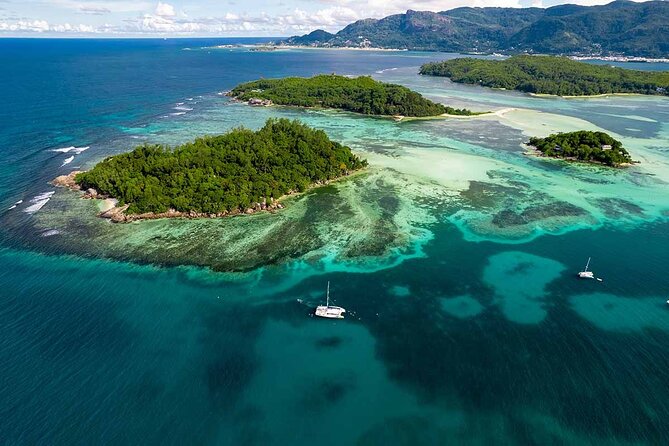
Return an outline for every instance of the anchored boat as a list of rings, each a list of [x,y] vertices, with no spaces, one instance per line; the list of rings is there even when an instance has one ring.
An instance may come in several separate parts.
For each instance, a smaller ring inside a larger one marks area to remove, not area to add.
[[[588,279],[595,279],[594,274],[592,271],[588,271],[589,265],[591,258],[589,257],[585,267],[584,271],[579,272],[578,275],[579,278]]]
[[[584,279],[595,279],[601,283],[603,279],[595,277],[593,272],[588,270],[590,261],[591,261],[591,258],[589,257],[584,270],[578,273],[578,277]]]
[[[324,306],[321,305],[317,307],[315,311],[315,315],[320,317],[336,319],[343,319],[346,311],[344,308],[337,306],[329,306],[329,280],[327,284],[326,301],[326,305]]]

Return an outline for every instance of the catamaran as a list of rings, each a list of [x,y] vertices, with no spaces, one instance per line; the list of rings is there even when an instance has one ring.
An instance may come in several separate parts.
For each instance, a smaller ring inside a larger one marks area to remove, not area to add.
[[[589,257],[584,270],[578,273],[578,277],[584,279],[595,279],[600,282],[602,282],[602,278],[597,278],[595,277],[593,272],[592,271],[588,271],[589,265],[591,258]]]
[[[588,269],[591,258],[589,257],[585,267],[584,271],[579,272],[578,275],[579,278],[588,279],[595,279],[594,274],[592,271],[588,271]]]
[[[338,319],[343,319],[346,311],[344,308],[337,306],[329,306],[329,280],[327,284],[326,301],[326,305],[324,306],[321,305],[317,307],[315,311],[315,315],[320,317]]]

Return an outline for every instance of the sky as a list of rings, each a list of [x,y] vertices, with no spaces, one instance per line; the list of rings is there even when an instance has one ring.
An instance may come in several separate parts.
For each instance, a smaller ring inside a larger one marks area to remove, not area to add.
[[[204,36],[237,37],[242,36],[275,37],[305,34],[316,29],[324,29],[334,33],[348,24],[362,18],[380,18],[392,14],[404,12],[408,9],[432,11],[442,11],[462,6],[547,7],[565,3],[574,3],[584,5],[606,4],[611,0],[370,0],[169,0],[161,1],[139,0],[0,0],[0,36],[51,37],[152,37]]]

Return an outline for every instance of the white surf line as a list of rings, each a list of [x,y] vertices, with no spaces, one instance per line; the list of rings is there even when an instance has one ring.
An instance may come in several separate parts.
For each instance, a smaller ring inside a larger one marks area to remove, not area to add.
[[[65,159],[61,165],[61,167],[62,167],[70,163],[74,160],[75,156],[74,155]]]
[[[54,149],[49,150],[53,152],[63,153],[67,153],[71,152],[75,154],[80,154],[90,148],[90,146],[77,147],[75,146],[70,146],[62,148]]]
[[[38,195],[31,199],[29,203],[34,203],[23,210],[24,212],[32,214],[38,211],[48,202],[55,192],[56,191],[48,191],[50,192],[45,192]]]
[[[10,208],[7,209],[10,210],[15,209],[19,204],[23,203],[23,200],[20,200],[13,204]]]

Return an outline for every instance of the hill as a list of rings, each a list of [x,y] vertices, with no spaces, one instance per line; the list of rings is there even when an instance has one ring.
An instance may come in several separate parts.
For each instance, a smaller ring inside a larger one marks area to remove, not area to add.
[[[634,2],[623,0],[618,0],[606,5],[594,6],[561,5],[545,9],[537,8],[499,8],[493,7],[475,8],[467,7],[434,13],[408,10],[405,14],[392,15],[381,19],[366,19],[350,24],[334,35],[321,31],[305,36],[290,38],[280,43],[288,45],[306,45],[326,47],[369,47],[461,52],[528,52],[533,53],[619,55],[654,57],[669,57],[669,2],[663,1]]]
[[[427,117],[445,114],[464,115],[476,114],[468,110],[452,108],[430,101],[418,93],[400,85],[379,82],[367,76],[353,78],[334,75],[320,75],[309,78],[292,77],[279,79],[263,79],[241,84],[234,88],[229,94],[238,99],[246,101],[268,100],[275,104],[292,106],[333,108],[370,115],[387,116]]]
[[[420,74],[447,77],[455,82],[480,85],[486,87],[512,89],[525,92],[569,96],[617,93],[628,93],[669,95],[669,72],[640,71],[574,61],[563,57],[518,55],[505,60],[487,60],[472,58],[459,58],[442,62],[425,64],[420,69]]]
[[[133,214],[170,212],[176,216],[191,213],[221,215],[238,213],[247,209],[265,209],[265,204],[294,191],[302,191],[311,185],[334,179],[366,166],[367,162],[352,154],[349,148],[331,140],[323,131],[312,129],[301,123],[284,119],[269,119],[261,130],[256,131],[240,128],[220,136],[208,136],[172,149],[157,145],[143,145],[130,152],[110,157],[99,163],[91,170],[77,175],[75,181],[81,189],[94,189],[93,197],[100,195],[119,199],[119,206],[127,206],[126,213]]]

